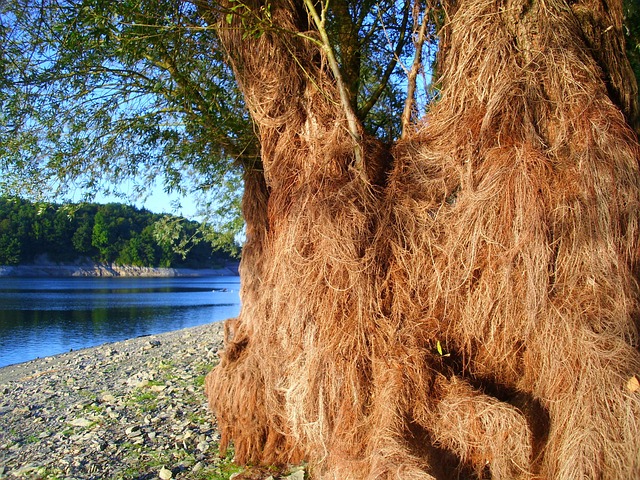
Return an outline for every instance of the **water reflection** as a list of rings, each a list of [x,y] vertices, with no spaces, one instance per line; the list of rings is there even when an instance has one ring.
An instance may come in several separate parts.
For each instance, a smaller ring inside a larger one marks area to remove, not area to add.
[[[226,319],[239,314],[239,277],[204,277],[163,279],[145,278],[128,279],[108,278],[41,279],[16,279],[0,278],[0,367],[54,354],[134,337],[180,329]]]

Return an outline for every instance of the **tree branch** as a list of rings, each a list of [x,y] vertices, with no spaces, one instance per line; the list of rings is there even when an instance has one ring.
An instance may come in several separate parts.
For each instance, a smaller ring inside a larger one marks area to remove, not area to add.
[[[365,118],[376,103],[384,90],[387,86],[391,75],[397,64],[398,59],[405,44],[406,29],[408,24],[408,17],[410,6],[409,0],[407,0],[404,12],[402,24],[399,38],[391,60],[381,78],[378,86],[369,99],[358,111],[358,118]]]
[[[355,159],[354,166],[359,172],[364,172],[361,144],[361,138],[358,121],[349,99],[349,93],[344,82],[332,47],[325,27],[326,21],[326,14],[328,7],[327,2],[319,15],[311,0],[303,0],[320,34],[322,42],[322,47],[326,55],[332,72],[336,81],[342,107],[347,120],[349,132],[355,143],[354,149]]]
[[[414,43],[415,49],[415,53],[412,66],[408,76],[408,80],[407,95],[401,119],[401,123],[402,129],[401,138],[405,138],[408,134],[408,128],[411,118],[411,113],[415,99],[416,79],[422,64],[422,52],[427,24],[427,17],[429,10],[429,5],[426,5],[421,24],[417,29],[418,15],[414,21],[414,32],[418,29],[418,36]]]

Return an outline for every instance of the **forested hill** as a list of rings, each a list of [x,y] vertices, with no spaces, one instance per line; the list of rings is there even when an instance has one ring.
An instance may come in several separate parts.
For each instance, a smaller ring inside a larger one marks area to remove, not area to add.
[[[150,211],[116,203],[106,204],[69,204],[35,203],[14,197],[0,197],[0,265],[32,264],[43,259],[58,263],[71,263],[81,261],[145,267],[198,268],[217,268],[233,260],[233,247],[224,250],[216,249],[206,240],[199,229],[200,223],[174,216],[155,214]]]

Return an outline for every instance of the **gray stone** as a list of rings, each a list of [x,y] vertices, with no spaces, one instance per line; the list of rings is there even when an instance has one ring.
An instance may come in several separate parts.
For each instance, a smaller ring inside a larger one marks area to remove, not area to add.
[[[93,422],[85,418],[81,417],[75,419],[68,423],[70,424],[70,425],[78,427],[89,427]]]
[[[102,396],[102,400],[104,403],[113,404],[116,402],[116,398],[111,394],[107,393]]]
[[[137,426],[128,427],[125,431],[126,435],[131,438],[139,437],[139,436],[143,435],[143,433],[140,426],[136,425]]]
[[[199,442],[196,448],[202,452],[204,453],[205,452],[209,449],[209,444],[206,442]]]
[[[159,472],[158,475],[160,479],[164,480],[168,480],[172,478],[173,476],[172,472],[164,467],[162,467]]]
[[[287,479],[292,480],[304,480],[305,474],[304,470],[301,469],[291,473],[291,474],[286,477]]]

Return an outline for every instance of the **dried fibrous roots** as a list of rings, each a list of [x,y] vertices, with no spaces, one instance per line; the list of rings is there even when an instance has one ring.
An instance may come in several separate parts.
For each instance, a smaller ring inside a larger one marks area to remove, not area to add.
[[[223,434],[223,447],[233,439],[238,462],[267,463],[309,462],[314,479],[391,479],[472,478],[619,479],[640,478],[640,393],[626,387],[628,380],[640,374],[638,343],[638,272],[640,205],[640,148],[624,117],[623,93],[613,98],[603,78],[616,76],[615,63],[593,57],[575,8],[560,0],[542,2],[461,0],[448,25],[442,97],[415,134],[389,151],[369,140],[364,144],[365,172],[353,166],[353,140],[346,132],[345,121],[320,57],[310,56],[304,40],[265,35],[233,60],[262,139],[264,171],[246,174],[247,243],[243,258],[243,307],[239,317],[227,323],[226,345],[220,363],[206,379],[206,392]],[[289,64],[254,73],[261,48]],[[291,29],[300,28],[286,3],[272,13]],[[598,12],[618,12],[620,2],[602,0]],[[244,40],[229,38],[228,47],[232,54]]]

